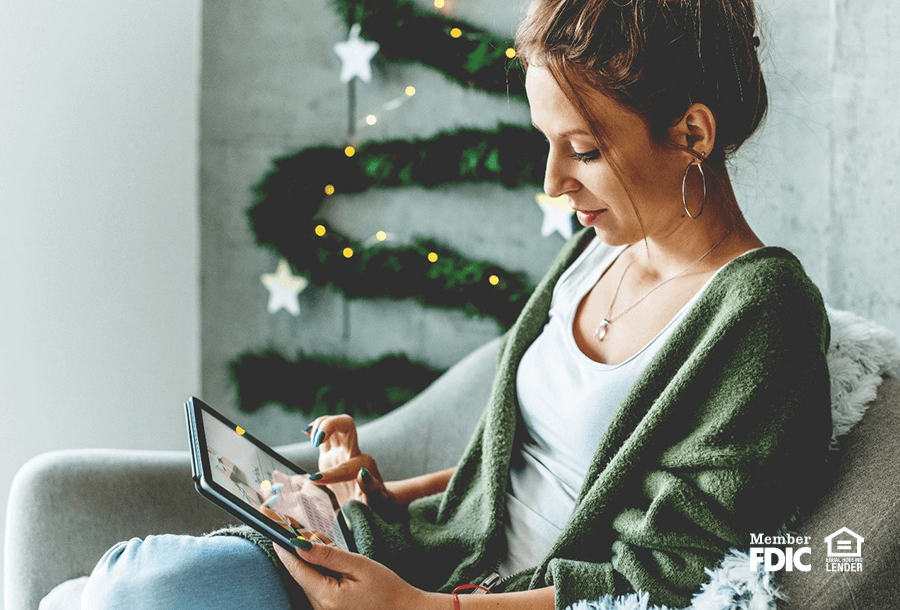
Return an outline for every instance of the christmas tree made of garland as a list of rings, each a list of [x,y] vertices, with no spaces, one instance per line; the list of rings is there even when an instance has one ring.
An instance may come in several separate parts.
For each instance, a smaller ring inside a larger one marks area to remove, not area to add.
[[[274,160],[272,168],[255,187],[255,199],[248,216],[258,243],[281,256],[278,273],[263,276],[270,293],[269,311],[283,307],[299,314],[297,296],[308,284],[332,288],[350,299],[416,299],[422,306],[462,310],[468,315],[493,318],[502,330],[511,326],[533,288],[524,274],[507,270],[489,261],[470,259],[432,239],[416,238],[395,245],[383,231],[375,235],[375,243],[360,242],[342,234],[317,215],[331,196],[363,192],[369,189],[416,186],[428,188],[467,183],[494,183],[510,188],[542,184],[546,154],[545,138],[530,127],[507,125],[493,131],[462,130],[419,140],[393,140],[358,144],[354,141],[355,79],[370,80],[369,63],[376,52],[390,62],[418,62],[432,67],[456,83],[524,102],[523,83],[511,41],[437,12],[423,11],[407,0],[333,0],[334,7],[346,21],[350,34],[347,41],[334,45],[343,62],[342,80],[349,84],[351,122],[346,146],[312,146]],[[413,397],[441,373],[398,354],[370,362],[353,362],[343,358],[301,353],[286,356],[269,349],[239,355],[230,364],[241,410],[254,411],[271,402],[310,414],[345,412],[367,416],[383,414]],[[557,231],[571,236],[571,212],[552,201],[543,201],[545,236],[554,229],[548,215],[555,215]],[[299,378],[316,379],[314,387],[296,382]]]

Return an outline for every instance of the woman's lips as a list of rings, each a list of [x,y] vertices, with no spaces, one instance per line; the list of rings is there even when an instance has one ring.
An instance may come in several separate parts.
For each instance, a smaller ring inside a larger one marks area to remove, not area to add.
[[[599,210],[576,210],[576,215],[580,223],[584,226],[590,226],[602,215],[608,210],[604,209],[601,209]]]

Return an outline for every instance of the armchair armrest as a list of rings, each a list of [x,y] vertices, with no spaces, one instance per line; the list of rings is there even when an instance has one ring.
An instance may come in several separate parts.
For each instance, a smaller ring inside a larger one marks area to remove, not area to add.
[[[160,533],[199,535],[233,522],[229,515],[199,495],[193,486],[188,452],[101,450],[78,450],[48,453],[32,459],[17,473],[10,492],[6,528],[4,572],[5,610],[34,610],[51,589],[65,581],[90,574],[102,554],[118,541]],[[496,339],[472,353],[442,376],[410,403],[383,417],[360,427],[359,434],[362,449],[375,457],[385,478],[398,479],[445,468],[457,462],[488,398],[495,367],[498,344]],[[315,471],[317,451],[305,442],[279,448],[280,452],[310,472]]]

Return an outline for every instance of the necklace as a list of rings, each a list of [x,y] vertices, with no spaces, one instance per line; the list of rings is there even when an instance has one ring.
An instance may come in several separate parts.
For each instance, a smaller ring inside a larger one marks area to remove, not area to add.
[[[633,309],[654,292],[669,282],[681,277],[703,260],[725,240],[731,233],[736,225],[733,224],[729,229],[716,243],[697,259],[688,266],[675,275],[669,278],[664,280],[652,288],[631,305],[614,316],[610,315],[617,299],[621,286],[628,271],[635,261],[630,262],[623,272],[615,291],[608,310],[595,331],[594,335],[598,342],[602,342],[608,331],[608,327],[614,322]]]

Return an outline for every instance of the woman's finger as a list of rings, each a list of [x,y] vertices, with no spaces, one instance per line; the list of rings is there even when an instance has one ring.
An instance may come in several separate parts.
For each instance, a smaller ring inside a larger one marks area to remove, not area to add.
[[[316,441],[319,435],[320,431],[320,427],[323,423],[330,416],[320,416],[313,421],[304,428],[304,432],[310,439],[314,446],[317,446]]]
[[[311,443],[316,447],[320,446],[325,440],[343,435],[350,436],[354,444],[356,430],[355,423],[352,417],[346,414],[334,416],[323,416],[317,419],[304,430],[306,434],[310,437]]]
[[[323,589],[329,585],[333,578],[324,574],[308,563],[299,559],[288,551],[276,544],[274,550],[282,563],[288,571],[291,576],[301,587],[306,593],[309,598],[316,599],[322,597]],[[302,556],[303,551],[299,550]]]
[[[298,546],[298,553],[303,561],[295,561],[307,569],[313,565],[339,576],[349,576],[360,570],[363,564],[370,561],[355,553],[343,550],[338,547],[329,545],[308,543],[303,546]],[[288,552],[276,546],[276,550],[280,550],[287,556],[297,559]]]
[[[373,458],[367,454],[360,454],[332,468],[324,470],[311,476],[310,481],[317,485],[324,485],[351,481],[357,479],[362,468],[366,468],[369,473],[378,472]]]

